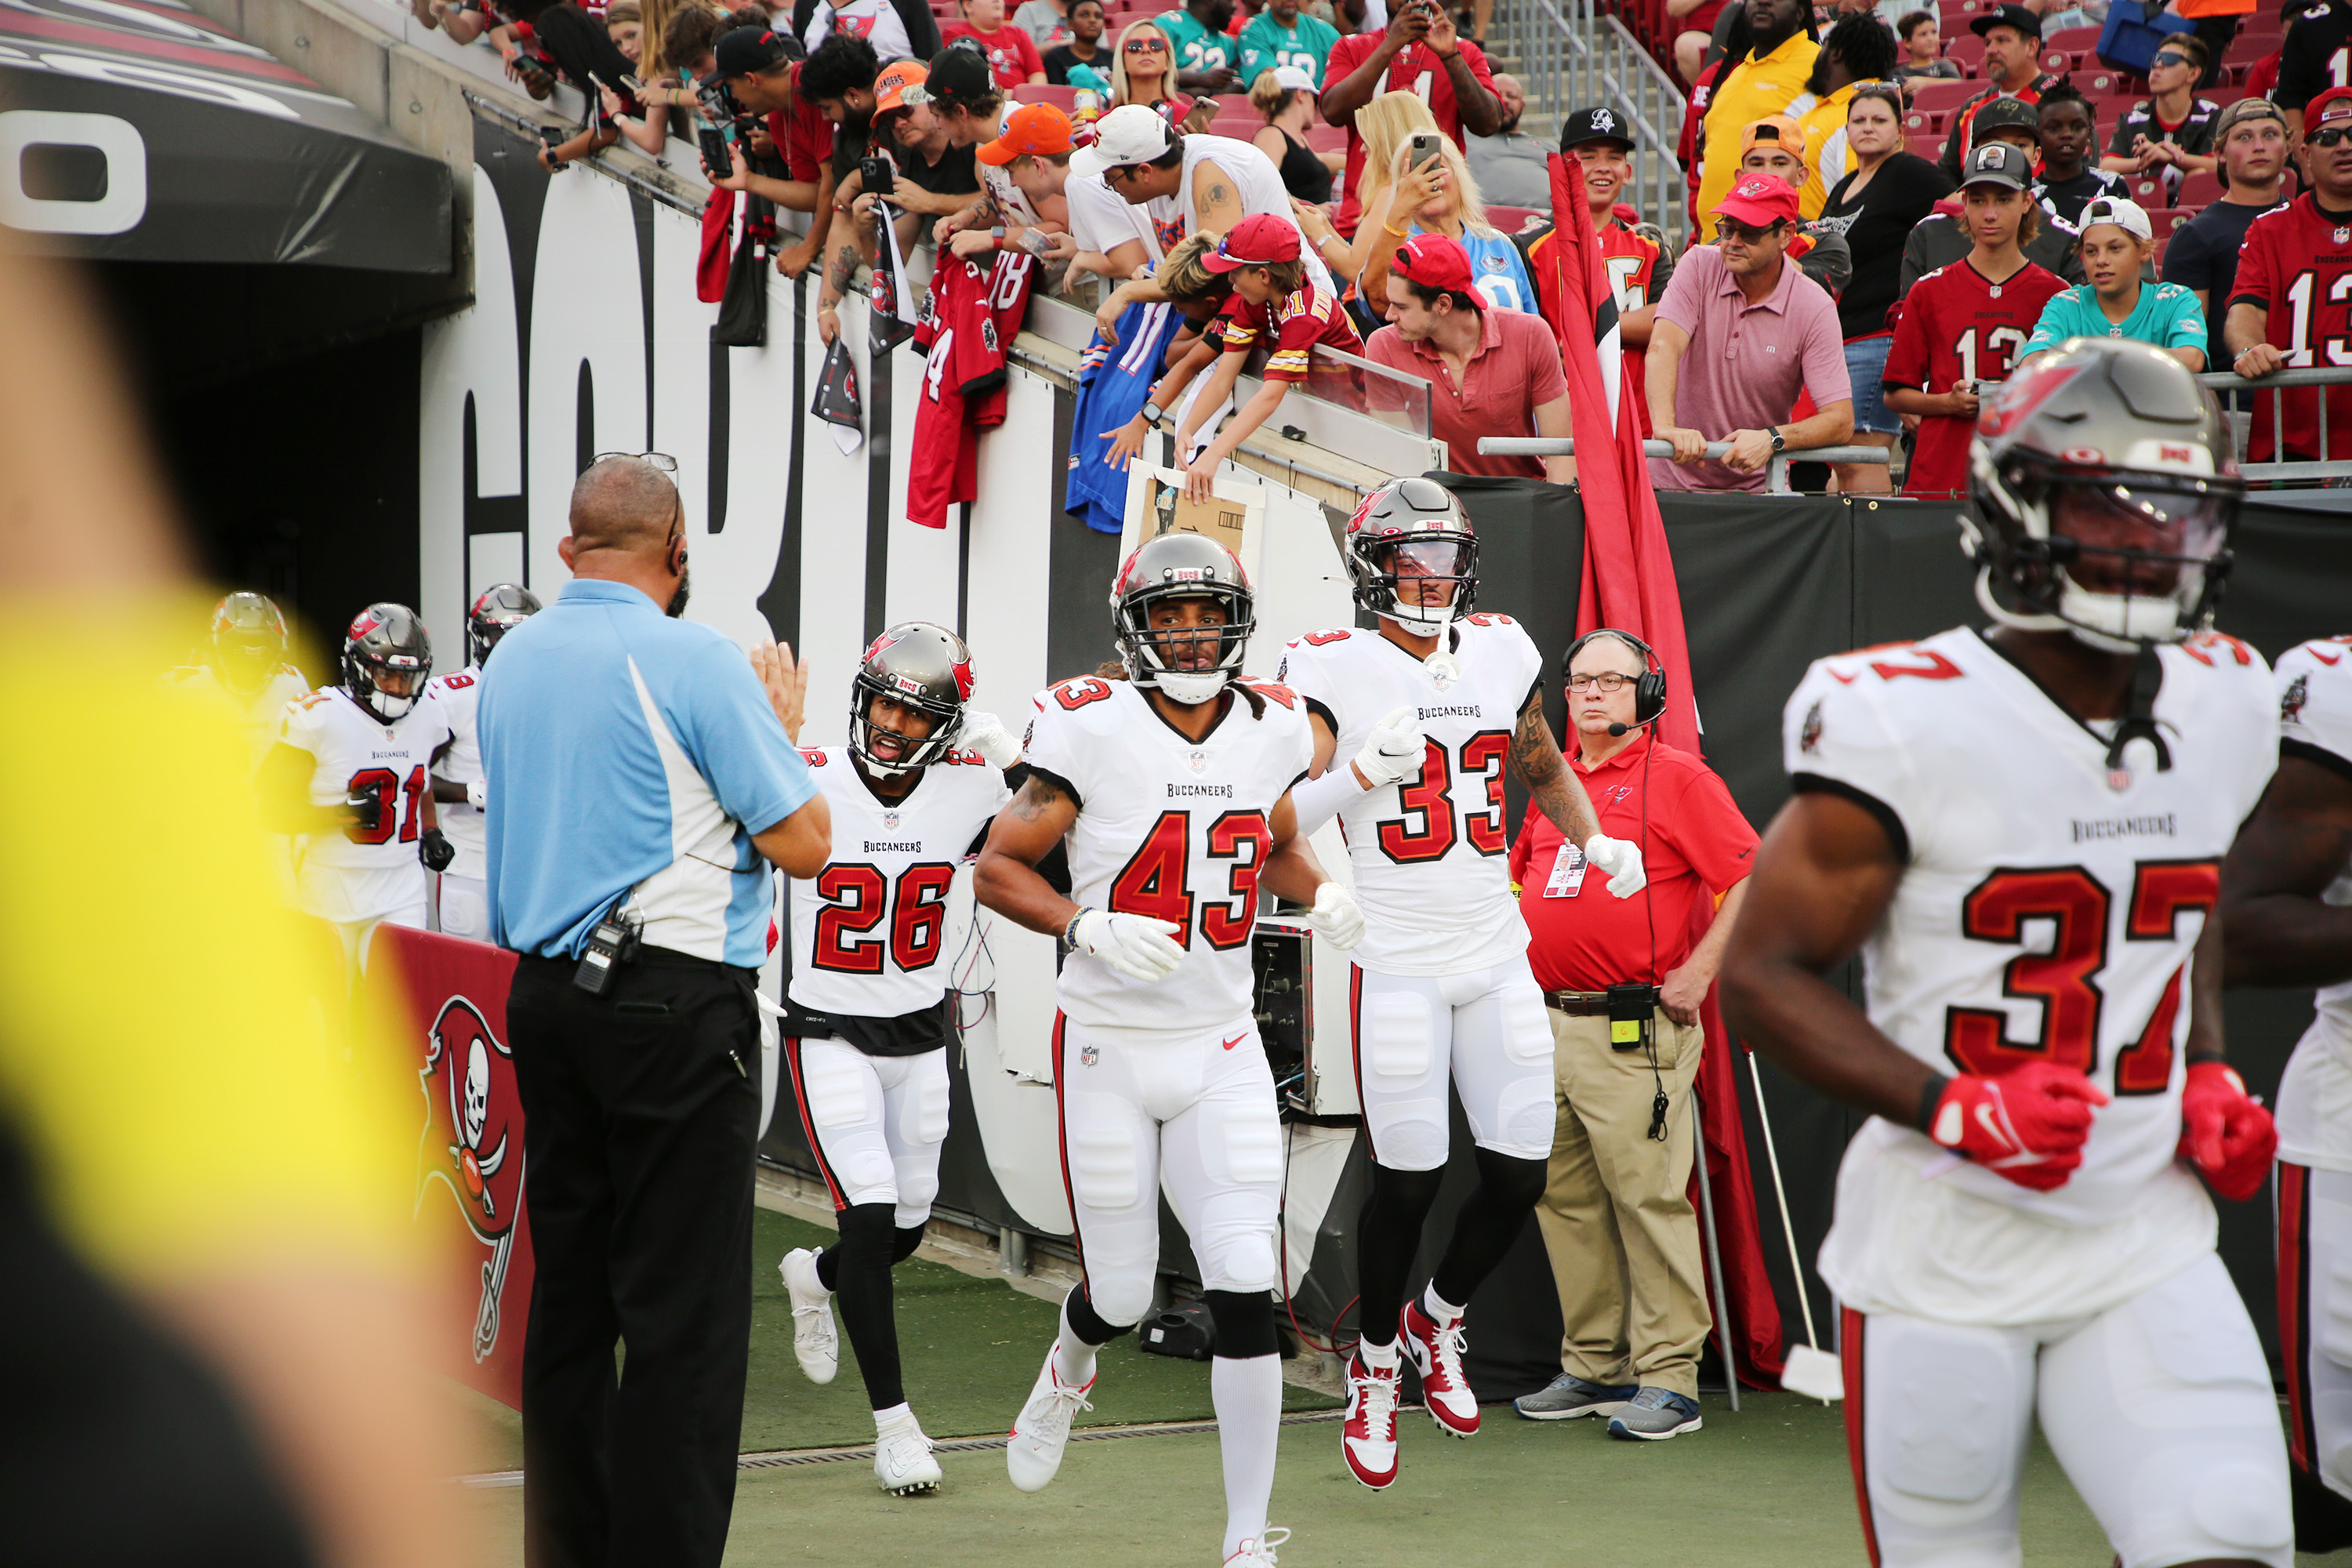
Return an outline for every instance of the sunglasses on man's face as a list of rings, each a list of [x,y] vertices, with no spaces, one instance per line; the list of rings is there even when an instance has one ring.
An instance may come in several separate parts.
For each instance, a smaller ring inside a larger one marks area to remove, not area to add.
[[[2309,138],[2312,144],[2323,148],[2333,148],[2352,136],[2352,126],[2336,126],[2314,132]]]
[[[1717,227],[1718,240],[1752,244],[1760,242],[1777,231],[1780,226],[1777,223],[1761,228],[1753,227],[1729,219],[1719,219]]]

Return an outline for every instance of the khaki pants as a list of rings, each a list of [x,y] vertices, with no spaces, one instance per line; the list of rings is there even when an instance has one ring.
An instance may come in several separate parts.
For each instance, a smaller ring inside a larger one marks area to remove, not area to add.
[[[1713,1325],[1703,1286],[1697,1219],[1687,1196],[1694,1151],[1691,1087],[1703,1051],[1704,1031],[1656,1014],[1657,1078],[1645,1050],[1612,1051],[1606,1017],[1572,1016],[1547,1009],[1555,1041],[1555,1139],[1538,1217],[1555,1279],[1564,1321],[1561,1363],[1567,1373],[1600,1385],[1643,1384],[1696,1397],[1696,1358]],[[1660,1077],[1671,1106],[1664,1142],[1647,1137]]]

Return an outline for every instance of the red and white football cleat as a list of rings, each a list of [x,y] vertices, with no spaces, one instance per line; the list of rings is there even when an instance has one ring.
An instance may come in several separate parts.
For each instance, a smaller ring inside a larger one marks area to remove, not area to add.
[[[1416,1301],[1408,1303],[1402,1313],[1400,1336],[1405,1356],[1412,1362],[1420,1379],[1424,1404],[1440,1427],[1454,1436],[1466,1438],[1479,1430],[1480,1414],[1477,1400],[1466,1382],[1461,1364],[1465,1344],[1460,1320],[1441,1328]]]
[[[1393,1482],[1397,1472],[1396,1415],[1402,1366],[1380,1369],[1367,1366],[1360,1352],[1350,1356],[1347,1369],[1348,1400],[1343,1426],[1343,1458],[1355,1479],[1372,1489],[1383,1489]]]

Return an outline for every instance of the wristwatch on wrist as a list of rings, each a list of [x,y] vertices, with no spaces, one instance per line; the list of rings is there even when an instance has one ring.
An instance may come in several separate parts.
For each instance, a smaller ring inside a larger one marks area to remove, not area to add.
[[[1777,455],[1785,451],[1787,443],[1784,435],[1779,427],[1775,426],[1768,430],[1771,452]]]
[[[1149,426],[1157,426],[1165,416],[1165,411],[1155,402],[1147,400],[1141,408],[1141,414]]]

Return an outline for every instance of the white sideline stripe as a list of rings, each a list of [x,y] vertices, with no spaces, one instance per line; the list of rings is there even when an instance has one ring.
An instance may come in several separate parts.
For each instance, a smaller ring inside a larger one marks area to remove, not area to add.
[[[739,1457],[738,1470],[793,1467],[872,1459],[876,1451],[873,1445],[745,1454]],[[1214,1419],[1076,1429],[1070,1434],[1072,1442],[1096,1441],[1162,1435],[1194,1435],[1216,1431]],[[520,1488],[524,1479],[520,1469],[465,1475],[456,1479],[458,1485],[470,1489]],[[936,1441],[933,1450],[943,1453],[977,1452],[1003,1449],[1009,1444],[1008,1436]],[[1344,1408],[1286,1414],[1279,1423],[1285,1426],[1339,1420],[1345,1415]]]

